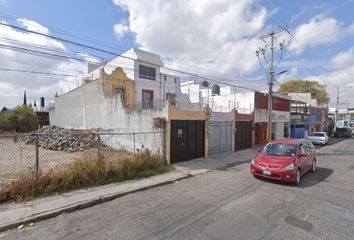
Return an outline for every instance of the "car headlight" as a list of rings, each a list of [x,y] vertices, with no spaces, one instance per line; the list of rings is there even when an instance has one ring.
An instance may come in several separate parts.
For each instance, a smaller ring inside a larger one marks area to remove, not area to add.
[[[251,161],[251,164],[254,165],[255,165],[255,162],[254,157]]]
[[[295,169],[294,168],[294,164],[292,163],[282,169],[285,171],[287,171]]]

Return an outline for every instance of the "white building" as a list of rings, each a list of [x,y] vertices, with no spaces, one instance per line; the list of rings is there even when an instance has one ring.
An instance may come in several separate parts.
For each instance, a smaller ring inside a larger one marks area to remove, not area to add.
[[[129,150],[146,147],[154,151],[164,152],[168,161],[187,160],[208,155],[207,143],[207,128],[205,128],[207,121],[207,111],[199,104],[190,104],[188,96],[180,92],[180,79],[176,77],[161,72],[162,62],[159,55],[154,54],[138,49],[132,49],[122,55],[103,65],[89,65],[89,73],[85,76],[83,85],[55,98],[55,107],[49,112],[51,125],[68,128],[85,129],[100,128],[106,130],[123,133],[132,132],[136,135],[133,139],[128,134],[115,136],[113,142],[107,140],[106,144],[113,147],[123,147]],[[183,142],[176,143],[175,135],[186,135],[187,131],[181,131],[177,126],[181,123],[191,122],[190,131],[199,131],[200,141],[198,141],[198,154],[193,152],[186,157],[178,158],[180,149],[178,144],[186,146],[188,142],[192,143],[196,142],[192,135],[182,138]],[[158,134],[137,134],[135,133],[158,132]]]
[[[253,112],[254,104],[254,91],[252,91],[241,89],[236,89],[235,87],[227,86],[220,86],[220,93],[216,93],[213,89],[213,85],[208,87],[204,87],[202,83],[191,81],[189,82],[181,83],[181,92],[189,96],[189,98],[192,103],[196,103],[200,102],[204,104],[209,104],[210,109],[215,112],[231,112],[234,108],[240,113],[249,114]]]

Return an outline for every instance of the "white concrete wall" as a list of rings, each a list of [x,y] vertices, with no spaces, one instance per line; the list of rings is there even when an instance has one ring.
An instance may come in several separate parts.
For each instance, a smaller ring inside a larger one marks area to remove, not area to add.
[[[153,128],[153,117],[165,117],[167,120],[167,111],[165,107],[163,110],[152,110],[148,109],[140,111],[127,111],[122,105],[120,97],[116,96],[112,98],[104,98],[100,80],[97,80],[56,98],[55,110],[50,112],[50,119],[51,125],[67,128],[74,128],[89,129],[94,128],[111,129],[117,132],[136,132],[159,131]],[[142,145],[152,150],[157,151],[162,148],[156,142],[163,141],[156,134],[145,135],[136,137],[136,147],[141,149]],[[121,143],[125,142],[124,145],[128,150],[133,150],[133,142],[123,137]],[[117,141],[116,142],[114,146],[118,146]],[[119,139],[119,137],[114,138]]]
[[[274,122],[276,123],[272,123],[272,131],[274,135],[275,139],[285,138],[284,137],[284,122]]]
[[[239,113],[244,113],[249,114],[254,111],[254,91],[238,90],[230,86],[225,86],[220,88],[220,95],[213,96],[210,88],[209,91],[209,106],[213,111],[222,112],[229,112],[236,107]],[[181,91],[189,96],[191,102],[196,103],[202,101],[207,104],[208,95],[208,91],[205,87],[201,87],[198,83],[191,82],[181,83]],[[203,100],[199,99],[201,94],[202,99]]]
[[[272,113],[272,122],[285,122],[290,123],[290,112],[273,110]],[[255,109],[254,115],[255,123],[263,122],[267,122],[268,120],[268,110],[264,109]]]

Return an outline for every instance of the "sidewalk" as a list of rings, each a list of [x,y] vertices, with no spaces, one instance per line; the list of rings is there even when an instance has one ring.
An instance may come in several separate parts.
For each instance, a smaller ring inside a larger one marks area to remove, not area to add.
[[[214,156],[204,159],[198,159],[187,162],[179,163],[174,165],[176,169],[175,171],[143,179],[129,181],[74,191],[55,196],[46,197],[23,203],[11,203],[0,205],[0,232],[10,228],[17,227],[22,224],[26,224],[53,217],[65,212],[69,212],[91,206],[118,198],[128,194],[167,184],[173,183],[176,181],[213,170],[220,169],[244,163],[250,161],[256,151],[255,149],[248,149],[236,152],[232,152]]]

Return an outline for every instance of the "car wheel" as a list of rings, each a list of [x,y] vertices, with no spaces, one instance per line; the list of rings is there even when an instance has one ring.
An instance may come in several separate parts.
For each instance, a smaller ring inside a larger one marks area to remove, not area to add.
[[[298,185],[301,183],[301,172],[299,168],[296,173],[295,184]]]
[[[313,160],[311,170],[311,171],[313,174],[316,170],[316,160]]]

